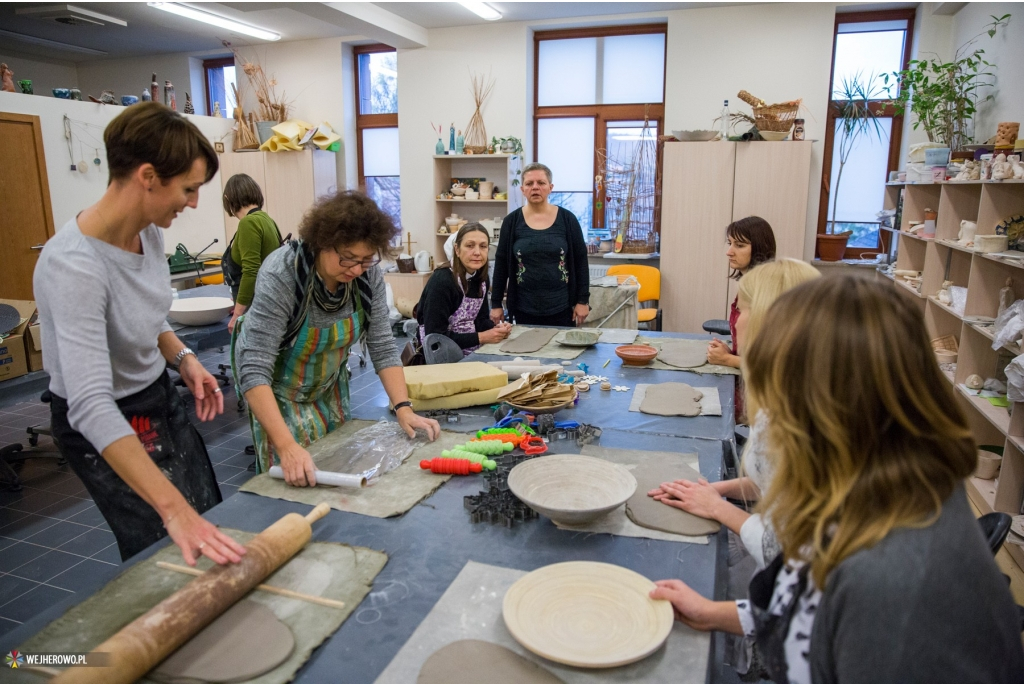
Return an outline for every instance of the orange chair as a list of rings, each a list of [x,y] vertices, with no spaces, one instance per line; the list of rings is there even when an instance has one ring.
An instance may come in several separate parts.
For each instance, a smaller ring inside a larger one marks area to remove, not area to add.
[[[661,331],[661,311],[659,306],[660,294],[660,270],[655,267],[633,264],[612,265],[607,271],[607,275],[630,275],[635,277],[639,283],[638,300],[640,307],[638,314],[638,325],[643,323],[648,330]]]

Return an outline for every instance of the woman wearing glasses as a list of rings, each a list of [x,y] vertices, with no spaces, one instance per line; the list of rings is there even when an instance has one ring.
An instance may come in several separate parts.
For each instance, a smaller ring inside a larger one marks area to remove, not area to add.
[[[252,304],[236,325],[232,360],[236,381],[250,408],[250,422],[257,455],[257,472],[264,472],[278,461],[288,483],[294,486],[315,485],[314,464],[305,447],[343,424],[349,418],[348,355],[350,348],[362,339],[395,411],[399,423],[411,437],[422,428],[433,441],[439,434],[438,422],[415,415],[408,399],[402,366],[389,322],[384,280],[377,265],[397,230],[391,220],[366,196],[348,190],[322,201],[305,215],[299,228],[299,238],[272,253],[261,267]]]

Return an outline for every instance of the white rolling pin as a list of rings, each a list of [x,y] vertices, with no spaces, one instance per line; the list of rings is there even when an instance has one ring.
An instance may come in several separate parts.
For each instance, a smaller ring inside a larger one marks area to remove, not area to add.
[[[315,470],[314,475],[317,485],[326,485],[347,488],[361,488],[366,486],[366,478],[361,475]],[[272,466],[267,473],[274,478],[284,480],[284,475],[281,466]]]
[[[498,361],[487,362],[488,364],[497,368],[502,369],[507,366],[526,366],[537,367],[541,365],[539,359],[522,359],[520,356],[512,360]]]

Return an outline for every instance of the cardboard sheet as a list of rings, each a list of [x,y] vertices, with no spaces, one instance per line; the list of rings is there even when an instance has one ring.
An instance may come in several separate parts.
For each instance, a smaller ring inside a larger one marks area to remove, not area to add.
[[[507,384],[507,374],[483,362],[473,362],[468,361],[450,364],[420,365],[403,368],[410,399],[414,401],[450,397],[463,393],[490,390],[502,387]]]
[[[343,601],[346,607],[339,609],[255,590],[246,597],[267,607],[290,628],[295,638],[295,649],[284,663],[251,682],[279,683],[288,682],[308,659],[314,649],[336,631],[369,592],[374,579],[387,563],[387,554],[378,551],[328,542],[315,542],[308,545],[264,582],[269,585]],[[180,551],[175,545],[169,545],[148,559],[128,568],[95,594],[71,609],[20,646],[21,650],[30,653],[87,653],[122,628],[192,580],[192,576],[156,567],[157,560],[183,565]],[[253,533],[221,528],[223,532],[244,544],[254,537]],[[205,570],[214,564],[203,557],[198,566]],[[25,681],[39,681],[39,674],[34,674]]]
[[[551,339],[544,346],[532,353],[519,353],[502,351],[502,346],[528,331],[535,330],[525,326],[513,326],[507,340],[502,342],[483,345],[476,350],[478,354],[507,356],[514,357],[518,356],[528,358],[570,360],[577,358],[588,348],[580,347],[569,347],[561,345]],[[560,329],[547,329],[552,330],[557,334]]]
[[[667,364],[656,358],[653,362],[644,368],[650,368],[662,370],[680,371],[701,374],[732,375],[739,375],[739,369],[720,365],[706,364],[691,368],[681,368]],[[706,352],[708,341],[699,339],[653,338],[646,338],[641,336],[636,340],[636,344],[650,345],[661,351],[664,345],[671,345],[684,347],[699,348]]]
[[[377,683],[415,683],[422,665],[437,650],[459,640],[476,639],[498,644],[543,667],[567,683],[696,683],[705,682],[711,634],[696,631],[676,620],[664,645],[652,655],[636,663],[609,669],[586,669],[570,667],[543,659],[522,647],[509,633],[502,617],[503,598],[508,589],[527,572],[469,561],[464,567],[427,616],[377,679]]]
[[[695,390],[700,391],[703,395],[700,401],[701,405],[701,409],[700,416],[721,416],[722,412],[721,401],[719,392],[717,388],[711,387],[693,386]],[[640,406],[643,402],[646,396],[646,390],[652,384],[635,384],[633,391],[633,395],[629,407],[630,412],[640,412]]]
[[[323,502],[338,510],[382,518],[403,514],[431,494],[453,476],[432,474],[419,468],[420,460],[441,456],[441,452],[466,442],[466,434],[442,430],[439,438],[433,443],[425,442],[415,449],[400,467],[383,475],[375,484],[358,490],[325,486],[307,487],[293,487],[266,474],[257,475],[245,483],[239,490],[268,497],[313,505]],[[331,463],[337,448],[358,430],[376,423],[371,421],[351,420],[337,430],[310,445],[308,451],[319,470],[336,470]]]

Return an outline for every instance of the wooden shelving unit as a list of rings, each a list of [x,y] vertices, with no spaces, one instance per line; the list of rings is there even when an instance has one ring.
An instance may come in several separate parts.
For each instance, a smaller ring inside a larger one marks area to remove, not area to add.
[[[505,216],[523,205],[520,181],[522,159],[521,155],[497,154],[482,154],[478,155],[434,155],[434,180],[435,208],[434,230],[436,235],[433,253],[436,265],[447,261],[443,252],[443,245],[449,235],[437,233],[437,229],[444,224],[444,218],[454,213],[470,221],[477,221]],[[437,196],[451,188],[453,178],[476,178],[493,182],[500,192],[508,192],[508,200],[494,200],[438,199]]]
[[[967,417],[977,444],[1003,446],[1004,457],[999,477],[993,481],[970,477],[966,487],[974,505],[983,513],[997,511],[1019,515],[1024,494],[1024,407],[1020,402],[1008,409],[995,406],[984,398],[970,395],[963,384],[971,374],[999,378],[1007,362],[1022,351],[1015,343],[994,351],[992,330],[969,321],[972,316],[996,317],[1000,290],[1010,278],[1015,299],[1024,299],[1024,263],[980,254],[956,243],[962,219],[978,223],[977,235],[994,235],[996,226],[1011,215],[1024,213],[1024,184],[1017,182],[948,182],[942,183],[886,184],[885,207],[895,208],[903,196],[902,228],[910,221],[921,221],[925,207],[938,211],[935,239],[922,239],[897,230],[898,250],[896,268],[922,272],[922,285],[920,294],[899,278],[894,278],[897,289],[909,291],[923,309],[926,324],[931,337],[953,335],[958,341],[959,353],[953,382],[957,401]],[[938,300],[937,294],[945,280],[967,289],[966,307],[962,315]],[[1024,550],[1011,544],[1003,546],[1016,563],[1024,570]]]

